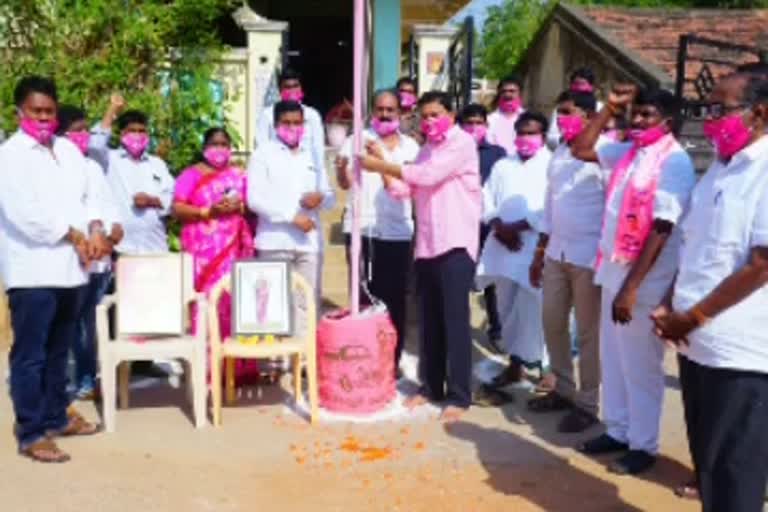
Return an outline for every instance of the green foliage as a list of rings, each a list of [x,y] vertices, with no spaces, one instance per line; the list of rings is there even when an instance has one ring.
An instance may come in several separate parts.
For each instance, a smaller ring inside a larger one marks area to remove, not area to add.
[[[488,14],[478,52],[478,74],[492,79],[500,79],[514,70],[519,60],[552,8],[556,5],[556,1],[536,0],[509,0],[500,6],[491,7]]]
[[[199,150],[202,131],[211,124],[222,122],[222,106],[212,87],[217,62],[225,49],[216,32],[217,20],[234,9],[234,0],[1,0],[0,10],[0,124],[6,132],[13,130],[16,122],[12,97],[15,84],[20,77],[33,73],[56,78],[61,102],[83,106],[94,120],[100,118],[113,92],[121,92],[125,97],[129,108],[141,109],[150,115],[155,149],[167,159],[174,173],[193,161]]]

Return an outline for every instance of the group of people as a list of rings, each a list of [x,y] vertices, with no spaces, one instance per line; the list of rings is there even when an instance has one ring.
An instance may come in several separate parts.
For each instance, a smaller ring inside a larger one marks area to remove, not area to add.
[[[768,319],[768,173],[768,72],[756,65],[720,79],[706,104],[704,130],[717,152],[714,162],[697,185],[692,160],[675,137],[682,105],[667,91],[617,83],[601,106],[596,99],[594,74],[587,68],[577,70],[551,116],[524,110],[522,80],[513,76],[500,81],[492,113],[475,103],[456,113],[450,95],[434,90],[416,98],[416,84],[409,78],[374,94],[362,152],[356,153],[350,138],[334,163],[339,186],[350,188],[356,163],[362,171],[360,193],[363,257],[360,263],[366,292],[385,302],[398,334],[397,360],[403,352],[410,269],[415,269],[420,314],[419,393],[406,399],[408,408],[439,402],[444,421],[458,421],[473,402],[470,292],[482,288],[489,319],[489,338],[510,356],[509,366],[480,392],[522,381],[526,365],[540,364],[550,376],[544,392],[527,402],[531,412],[565,412],[557,428],[568,433],[582,432],[603,420],[607,431],[579,446],[585,454],[620,454],[609,469],[620,474],[640,474],[655,463],[665,379],[663,364],[666,345],[677,347],[687,427],[696,478],[685,489],[700,496],[706,510],[760,510],[768,474],[764,403],[768,398],[768,350],[762,345],[761,322]],[[174,215],[182,224],[182,249],[194,255],[195,289],[207,293],[238,259],[259,255],[287,260],[320,294],[324,243],[319,212],[334,205],[335,197],[326,172],[324,131],[318,112],[303,103],[300,76],[288,70],[279,79],[281,100],[265,110],[258,124],[257,147],[244,171],[233,163],[231,138],[223,127],[203,133],[200,158],[173,178],[164,162],[150,152],[150,119],[114,95],[102,120],[90,130],[83,110],[58,104],[55,83],[42,77],[24,77],[14,91],[20,127],[0,148],[0,263],[9,301],[15,339],[10,356],[10,384],[20,453],[42,462],[63,462],[70,458],[55,442],[57,436],[94,434],[99,427],[68,411],[67,360],[74,352],[77,396],[90,396],[97,373],[94,337],[94,310],[109,285],[112,262],[121,256],[167,252],[167,219]],[[225,337],[229,332],[230,301],[218,305]],[[577,385],[573,357],[572,314],[579,365]],[[259,368],[238,366],[238,379],[246,378]],[[343,222],[349,245],[351,198]]]

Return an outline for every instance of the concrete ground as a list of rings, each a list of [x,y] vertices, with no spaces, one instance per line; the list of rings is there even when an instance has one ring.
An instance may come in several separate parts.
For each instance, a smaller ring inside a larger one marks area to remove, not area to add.
[[[259,510],[328,512],[383,511],[429,512],[510,511],[592,512],[605,511],[698,511],[697,503],[676,499],[671,489],[690,475],[679,388],[672,354],[667,355],[668,384],[663,419],[662,453],[654,470],[639,478],[613,476],[605,470],[610,458],[590,459],[574,451],[574,445],[599,433],[599,427],[580,435],[558,435],[555,426],[560,415],[534,415],[525,410],[526,391],[515,391],[516,401],[500,409],[473,408],[461,423],[444,427],[432,413],[421,413],[375,424],[324,422],[312,427],[285,404],[290,402],[289,385],[249,389],[237,406],[225,408],[223,427],[193,430],[184,401],[184,392],[165,383],[133,392],[131,409],[118,411],[117,433],[62,441],[60,445],[74,456],[70,463],[58,466],[43,466],[17,456],[12,436],[12,409],[6,393],[0,395],[0,510],[17,512],[60,511],[246,511]],[[327,250],[324,292],[329,304],[346,304],[346,269],[337,231],[340,212],[338,208],[327,216],[331,242]],[[473,298],[476,360],[485,357],[482,310]],[[7,375],[7,346],[0,345],[0,376]],[[77,405],[89,418],[98,419],[97,409],[90,403]],[[416,341],[415,318],[408,336],[411,348]]]

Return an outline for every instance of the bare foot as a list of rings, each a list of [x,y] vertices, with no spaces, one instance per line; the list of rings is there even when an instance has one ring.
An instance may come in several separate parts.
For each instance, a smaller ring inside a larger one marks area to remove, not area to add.
[[[454,406],[446,406],[441,413],[440,420],[446,423],[453,423],[459,421],[463,416],[466,413],[467,409]]]
[[[404,401],[404,406],[410,411],[411,411],[421,406],[425,405],[430,402],[425,396],[420,394],[416,394],[408,398]]]

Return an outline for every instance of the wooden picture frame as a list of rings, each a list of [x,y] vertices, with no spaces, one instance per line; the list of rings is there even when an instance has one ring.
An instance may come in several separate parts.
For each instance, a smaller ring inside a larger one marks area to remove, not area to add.
[[[294,322],[292,285],[290,261],[274,259],[249,259],[234,262],[232,273],[232,336],[245,336],[260,335],[289,336],[293,334]]]

